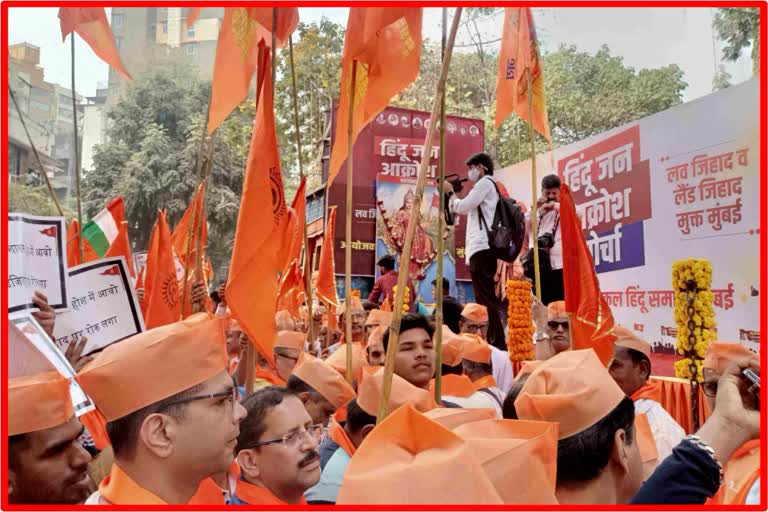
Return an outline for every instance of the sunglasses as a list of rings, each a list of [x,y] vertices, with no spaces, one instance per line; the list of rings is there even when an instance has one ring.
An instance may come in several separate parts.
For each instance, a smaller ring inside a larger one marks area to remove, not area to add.
[[[557,327],[562,327],[564,331],[568,331],[569,329],[569,322],[567,321],[563,322],[553,321],[548,321],[548,326],[551,330],[555,331],[559,328]]]
[[[716,397],[718,388],[718,381],[706,381],[701,384],[702,390],[706,396],[711,397]]]

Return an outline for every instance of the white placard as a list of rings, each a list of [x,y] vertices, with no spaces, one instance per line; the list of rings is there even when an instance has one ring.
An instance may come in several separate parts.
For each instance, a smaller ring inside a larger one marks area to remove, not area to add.
[[[11,212],[8,216],[8,313],[14,313],[27,310],[35,311],[39,310],[31,301],[35,290],[39,290],[47,296],[49,305],[58,312],[68,309],[65,221],[63,217],[43,217]]]
[[[86,355],[145,330],[143,318],[136,295],[128,274],[124,257],[120,256],[88,262],[69,270],[70,310],[57,316],[54,331],[55,344],[62,350],[72,341],[78,340],[85,335],[88,339],[82,355]]]
[[[85,413],[95,409],[94,405],[74,379],[75,371],[61,351],[53,342],[34,318],[25,312],[20,314],[11,320],[22,333],[46,358],[62,375],[70,379],[70,395],[75,412],[78,417]]]

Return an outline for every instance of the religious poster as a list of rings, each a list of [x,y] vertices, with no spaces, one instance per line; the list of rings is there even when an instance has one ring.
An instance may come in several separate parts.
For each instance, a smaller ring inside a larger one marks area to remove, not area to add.
[[[26,310],[37,311],[37,306],[31,301],[36,289],[46,295],[49,305],[57,311],[65,311],[68,307],[66,242],[64,218],[35,216],[21,213],[9,213],[8,218],[8,312],[13,313]]]
[[[70,380],[70,395],[75,413],[78,417],[85,413],[95,409],[94,405],[74,379],[76,373],[62,352],[66,350],[66,346],[61,348],[57,347],[35,319],[27,311],[16,315],[10,320],[21,332],[45,357],[55,368],[61,374]]]
[[[537,183],[547,174],[556,173],[571,188],[576,205],[583,213],[581,226],[598,274],[601,289],[618,323],[633,329],[660,351],[673,351],[677,333],[673,313],[672,265],[677,259],[706,258],[711,262],[717,339],[737,341],[756,351],[761,350],[760,319],[761,294],[768,292],[760,289],[760,193],[759,126],[759,81],[755,79],[556,150],[552,159],[548,153],[537,157]],[[508,189],[531,193],[529,160],[496,173]]]
[[[124,258],[120,256],[86,263],[73,268],[69,273],[71,307],[69,312],[57,316],[54,333],[56,344],[63,351],[71,341],[79,340],[84,335],[88,340],[82,355],[86,355],[145,330],[143,318]]]

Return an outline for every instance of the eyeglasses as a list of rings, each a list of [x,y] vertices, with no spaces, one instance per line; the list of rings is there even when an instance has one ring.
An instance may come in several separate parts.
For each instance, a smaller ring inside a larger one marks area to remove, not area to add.
[[[285,448],[294,448],[305,435],[312,441],[319,443],[325,431],[325,427],[321,424],[314,424],[304,429],[304,428],[297,430],[285,435],[280,438],[261,442],[253,443],[249,448],[274,444],[282,443]]]
[[[274,354],[275,356],[290,360],[294,362],[294,363],[298,361],[298,357],[293,357],[276,352],[274,352]]]
[[[553,321],[548,321],[548,326],[551,330],[555,331],[559,328],[557,327],[561,327],[566,331],[570,330],[569,329],[569,322],[567,321],[563,322]]]
[[[233,387],[229,390],[224,392],[211,394],[188,397],[179,399],[166,404],[166,407],[205,399],[228,398],[228,402],[232,404],[236,401],[239,401],[240,395],[236,387]]]
[[[718,381],[706,381],[701,384],[702,390],[706,396],[712,397],[716,397],[718,388]]]

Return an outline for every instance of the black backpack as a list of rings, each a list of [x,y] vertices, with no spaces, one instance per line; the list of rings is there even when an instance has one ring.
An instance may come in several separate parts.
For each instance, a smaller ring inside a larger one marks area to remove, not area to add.
[[[502,196],[495,181],[491,178],[498,195],[498,200],[492,224],[489,228],[479,205],[478,208],[479,224],[481,229],[485,229],[488,236],[489,248],[497,259],[509,262],[514,261],[521,251],[525,234],[525,218],[521,208],[514,199],[508,199]]]

